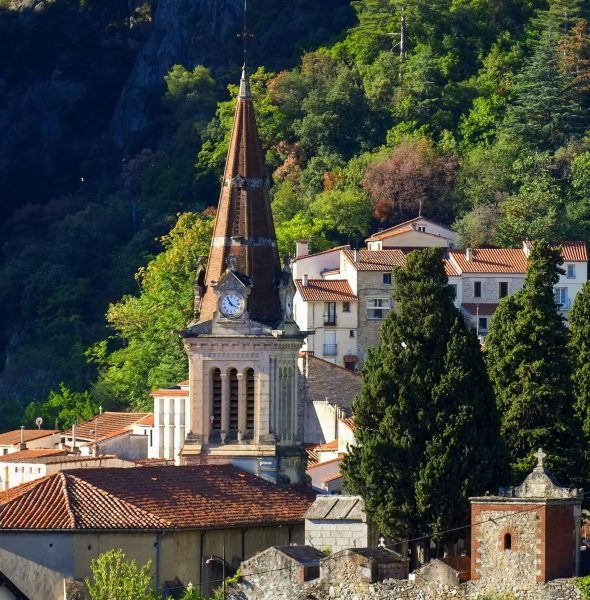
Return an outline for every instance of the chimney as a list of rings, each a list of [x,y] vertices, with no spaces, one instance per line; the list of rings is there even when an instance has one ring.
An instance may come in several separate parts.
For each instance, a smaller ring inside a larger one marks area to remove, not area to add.
[[[296,258],[297,258],[309,255],[309,241],[307,240],[297,240],[296,243]]]
[[[355,262],[359,262],[360,260],[360,252],[358,249],[354,249],[353,254],[354,260]]]
[[[302,277],[302,284],[304,287],[308,287],[308,274],[303,274]]]
[[[525,256],[528,260],[532,247],[532,245],[528,238],[523,241],[523,251],[525,255]]]
[[[71,452],[75,454],[76,452],[76,427],[77,425],[75,421],[72,426],[72,437]]]
[[[473,260],[473,248],[466,248],[465,255],[465,256],[467,262],[472,262]]]
[[[27,448],[26,444],[24,440],[24,426],[21,426],[20,429],[21,429],[20,436],[20,441],[19,450],[22,451],[26,450]]]

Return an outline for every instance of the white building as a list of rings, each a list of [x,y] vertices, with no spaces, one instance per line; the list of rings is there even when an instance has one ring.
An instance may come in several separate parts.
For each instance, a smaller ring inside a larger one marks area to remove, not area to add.
[[[392,248],[412,248],[437,247],[450,248],[454,246],[457,235],[451,228],[421,216],[376,233],[366,240],[368,250],[380,250]]]

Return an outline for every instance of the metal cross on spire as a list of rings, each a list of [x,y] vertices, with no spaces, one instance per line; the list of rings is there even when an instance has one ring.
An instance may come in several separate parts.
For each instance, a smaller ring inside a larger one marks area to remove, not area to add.
[[[249,41],[253,36],[248,32],[247,27],[247,0],[244,0],[243,19],[242,31],[237,36],[242,40],[243,48],[243,61],[244,69],[246,69],[247,63],[247,46]]]

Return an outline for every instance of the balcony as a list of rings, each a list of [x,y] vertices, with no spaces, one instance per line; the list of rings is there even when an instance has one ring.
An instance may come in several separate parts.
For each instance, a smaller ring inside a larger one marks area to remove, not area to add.
[[[323,355],[326,356],[336,356],[337,354],[337,344],[324,344],[323,347]]]

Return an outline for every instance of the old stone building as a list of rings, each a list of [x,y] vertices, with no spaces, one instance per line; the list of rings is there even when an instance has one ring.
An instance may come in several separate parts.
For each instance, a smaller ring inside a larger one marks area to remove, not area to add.
[[[559,578],[569,578],[578,574],[579,562],[581,508],[582,494],[580,490],[560,487],[546,470],[543,463],[544,453],[539,449],[537,466],[519,487],[500,490],[500,495],[472,498],[471,557],[471,576],[473,580],[481,580],[495,586],[502,580],[529,584]]]

